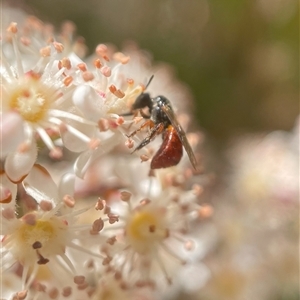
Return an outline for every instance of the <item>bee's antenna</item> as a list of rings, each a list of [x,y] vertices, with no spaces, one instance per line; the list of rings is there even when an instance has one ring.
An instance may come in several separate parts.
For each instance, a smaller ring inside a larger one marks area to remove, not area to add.
[[[150,84],[152,80],[154,77],[154,75],[152,75],[149,80],[147,84],[146,85],[144,90],[146,90]]]

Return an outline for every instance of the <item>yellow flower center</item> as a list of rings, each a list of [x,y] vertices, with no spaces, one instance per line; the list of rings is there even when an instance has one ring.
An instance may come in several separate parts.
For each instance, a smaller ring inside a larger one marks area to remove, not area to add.
[[[65,221],[55,216],[48,219],[39,219],[37,214],[33,213],[29,213],[18,220],[18,224],[12,228],[12,233],[4,238],[4,245],[10,248],[12,253],[16,260],[23,264],[24,263],[36,263],[41,256],[48,259],[52,256],[60,255],[64,253],[69,237],[68,225]]]
[[[151,251],[152,247],[157,245],[157,243],[161,242],[167,235],[167,230],[164,223],[162,214],[157,209],[149,210],[144,209],[140,211],[135,211],[130,217],[127,222],[125,229],[127,240],[136,251],[143,253],[147,251]]]
[[[34,225],[30,225],[26,223],[22,224],[18,231],[19,239],[23,245],[23,243],[31,247],[37,241],[41,242],[43,246],[47,246],[46,244],[53,239],[56,235],[56,230],[53,225],[50,221],[41,220],[37,220],[35,224]]]
[[[39,79],[34,77],[26,77],[24,81],[20,84],[12,89],[9,98],[9,105],[11,109],[18,111],[25,121],[34,123],[39,121],[44,118],[47,112],[52,101],[51,100],[53,94],[48,87],[41,83]]]
[[[135,239],[147,239],[150,234],[151,230],[149,229],[152,228],[157,227],[157,221],[156,217],[152,214],[148,212],[139,212],[141,213],[136,213],[127,227],[127,231],[126,231],[128,235]]]

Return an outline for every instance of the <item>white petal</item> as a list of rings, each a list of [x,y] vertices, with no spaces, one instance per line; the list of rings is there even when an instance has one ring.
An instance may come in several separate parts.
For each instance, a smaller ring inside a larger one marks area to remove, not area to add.
[[[67,173],[63,175],[59,183],[58,188],[58,193],[61,200],[65,195],[69,195],[73,197],[74,193],[75,181],[76,176],[72,173]]]
[[[61,133],[62,142],[64,146],[68,149],[73,152],[81,152],[87,149],[88,148],[88,144],[85,142],[81,140],[69,132],[67,131]]]
[[[39,204],[43,200],[47,200],[53,203],[57,203],[59,199],[58,194],[58,190],[56,185],[48,171],[44,167],[40,165],[36,164],[28,175],[23,181],[23,185],[27,193],[35,199]]]
[[[93,151],[91,150],[86,151],[80,154],[78,158],[76,160],[74,164],[74,169],[76,176],[80,178],[84,178],[84,176],[88,168],[96,159],[105,154],[109,152],[116,146],[119,144],[123,137],[122,134],[120,134],[116,133],[116,134],[106,140],[102,142],[101,143],[97,149]]]
[[[15,203],[17,191],[17,185],[12,183],[7,177],[5,173],[1,173],[0,176],[0,202],[3,206],[8,207],[10,206],[13,207],[15,206]]]
[[[36,160],[37,156],[37,148],[35,142],[34,143],[30,145],[26,151],[16,151],[9,154],[8,155],[5,161],[5,170],[7,175],[12,182],[18,183],[22,181],[25,176],[29,173]]]
[[[207,282],[210,278],[211,277],[211,273],[207,266],[206,267],[203,263],[200,263],[196,264],[185,265],[179,273],[179,278],[183,287],[186,292],[190,293],[194,293],[200,290]]]
[[[105,105],[105,99],[103,98],[98,94],[96,92],[92,87],[84,85],[79,85],[76,89],[73,94],[73,102],[81,111],[84,115],[84,116],[90,120],[95,122],[106,115],[107,109]]]
[[[17,146],[22,142],[25,140],[25,136],[22,117],[17,113],[13,112],[11,112],[0,115],[0,141],[1,149],[0,153],[1,157],[5,156],[9,153],[16,150]]]
[[[89,125],[83,124],[70,120],[66,120],[66,125],[67,123],[69,129],[61,131],[61,136],[64,146],[73,152],[81,152],[85,150],[87,150],[90,139],[93,135],[96,128]]]
[[[74,171],[76,175],[76,176],[83,179],[86,172],[88,168],[92,162],[91,160],[92,156],[92,150],[87,150],[79,155],[74,164]]]

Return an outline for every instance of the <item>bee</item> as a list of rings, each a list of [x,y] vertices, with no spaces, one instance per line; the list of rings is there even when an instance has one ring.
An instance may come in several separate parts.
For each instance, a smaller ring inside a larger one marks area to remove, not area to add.
[[[165,96],[158,96],[154,98],[151,98],[149,93],[141,93],[136,99],[132,107],[132,112],[139,109],[142,117],[148,120],[142,124],[140,128],[127,135],[128,139],[132,137],[144,127],[149,126],[150,130],[148,134],[134,150],[132,153],[141,149],[147,145],[159,135],[162,134],[162,144],[153,157],[149,168],[154,169],[166,168],[177,165],[181,160],[183,153],[183,146],[187,153],[190,161],[194,169],[196,170],[197,162],[194,154],[183,129],[177,120],[170,101]],[[147,107],[150,115],[144,113],[143,109]],[[154,75],[152,75],[145,89],[148,87]]]

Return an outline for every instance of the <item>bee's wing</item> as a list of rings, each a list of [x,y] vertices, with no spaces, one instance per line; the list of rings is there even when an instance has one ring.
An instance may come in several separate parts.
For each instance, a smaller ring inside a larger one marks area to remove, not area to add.
[[[185,133],[183,129],[177,120],[175,115],[172,109],[168,106],[164,105],[163,107],[162,105],[162,109],[165,113],[169,119],[172,125],[175,129],[176,130],[181,141],[187,153],[191,163],[195,170],[197,170],[196,165],[197,167],[197,162],[193,151],[189,143]]]

